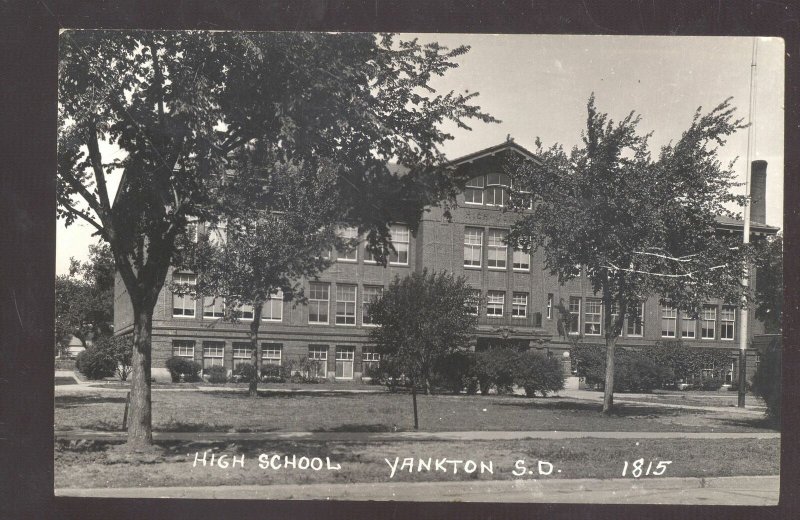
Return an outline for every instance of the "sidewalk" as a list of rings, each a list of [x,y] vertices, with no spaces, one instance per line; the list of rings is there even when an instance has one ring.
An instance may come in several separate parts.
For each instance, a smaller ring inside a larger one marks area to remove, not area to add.
[[[725,433],[719,432],[641,432],[591,431],[466,431],[444,432],[408,432],[205,432],[153,432],[153,438],[157,441],[194,441],[198,442],[229,441],[273,441],[288,440],[321,441],[385,442],[408,441],[435,441],[553,439],[597,438],[618,439],[780,439],[780,432]],[[55,439],[70,440],[114,440],[125,441],[126,432],[82,431],[55,431]]]
[[[710,504],[763,506],[778,504],[780,477],[776,476],[698,478],[692,477],[633,479],[560,479],[436,482],[387,482],[381,483],[292,485],[137,488],[67,488],[55,489],[55,496],[140,498],[170,498],[276,500],[323,500],[447,502],[495,502],[624,504],[631,503],[702,505]]]

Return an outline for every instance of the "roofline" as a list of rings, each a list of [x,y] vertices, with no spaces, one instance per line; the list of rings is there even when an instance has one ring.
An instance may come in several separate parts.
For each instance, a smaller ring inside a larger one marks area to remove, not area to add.
[[[751,221],[750,224],[750,232],[761,232],[771,234],[776,234],[781,228],[764,224],[762,224]],[[720,228],[736,230],[743,230],[744,222],[736,223],[725,223],[717,221],[717,228]]]
[[[507,149],[511,149],[526,157],[527,159],[539,162],[539,160],[537,156],[512,140],[508,140],[499,144],[474,152],[452,160],[447,162],[449,166],[456,166],[467,163],[470,163],[478,159],[496,154]]]

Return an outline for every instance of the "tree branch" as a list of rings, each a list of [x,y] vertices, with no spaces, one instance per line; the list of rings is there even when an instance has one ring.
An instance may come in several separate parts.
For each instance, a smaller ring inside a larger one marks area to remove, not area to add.
[[[70,213],[82,219],[90,224],[97,229],[98,233],[102,236],[108,240],[106,231],[104,227],[99,224],[87,214],[67,204],[62,204],[63,208]]]

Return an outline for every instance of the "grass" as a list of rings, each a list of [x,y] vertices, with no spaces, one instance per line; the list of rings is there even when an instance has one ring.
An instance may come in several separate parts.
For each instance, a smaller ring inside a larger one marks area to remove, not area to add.
[[[658,439],[641,441],[618,439],[590,439],[446,442],[429,441],[412,443],[251,441],[241,442],[159,442],[152,451],[141,454],[130,454],[123,445],[99,441],[89,442],[57,442],[55,454],[55,487],[129,487],[249,485],[409,481],[478,480],[499,480],[529,478],[620,478],[624,461],[631,463],[640,456],[647,461],[672,460],[663,476],[682,476],[775,475],[779,473],[780,440],[710,440]],[[447,458],[492,463],[493,473],[464,473],[462,464],[455,475],[450,464],[447,471],[413,472],[399,471],[390,479],[391,470],[384,458],[394,462],[395,457]],[[259,468],[258,457],[262,453],[326,458],[341,466],[340,471]],[[193,467],[195,453],[211,450],[216,454],[245,456],[243,467]],[[551,476],[514,475],[515,461],[524,459],[527,468],[533,468],[539,459],[553,463],[554,470]]]
[[[278,393],[263,393],[256,398],[249,398],[244,392],[153,392],[153,426],[156,431],[406,431],[414,429],[410,396],[404,394]],[[770,426],[759,416],[738,416],[733,414],[660,407],[643,403],[616,405],[616,413],[609,417],[599,413],[600,403],[566,398],[529,399],[516,396],[422,396],[418,398],[421,431],[517,430],[604,431],[684,431],[746,432],[767,430]],[[60,395],[55,397],[55,430],[121,430],[125,399],[123,393],[98,390],[90,394]]]

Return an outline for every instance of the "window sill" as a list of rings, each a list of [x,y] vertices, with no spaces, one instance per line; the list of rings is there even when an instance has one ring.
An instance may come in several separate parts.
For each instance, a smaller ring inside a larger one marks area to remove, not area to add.
[[[350,324],[346,323],[335,323],[336,326],[349,327],[354,327],[357,325],[354,323]]]
[[[174,315],[171,317],[179,319],[193,319],[197,318],[195,316],[183,315]]]
[[[409,264],[407,263],[401,263],[389,262],[388,264],[389,266],[408,267]]]
[[[347,263],[354,264],[358,262],[358,260],[356,259],[337,259],[336,262],[339,263]]]
[[[491,271],[507,271],[507,268],[503,267],[494,267],[490,266],[486,268]]]
[[[479,265],[465,265],[463,266],[465,269],[480,270],[483,268]]]
[[[531,269],[527,268],[528,269],[521,268],[513,268],[513,271],[516,272],[529,273]]]
[[[271,322],[275,323],[282,322],[282,318],[280,319],[274,319],[262,318],[261,321],[266,322]]]
[[[311,325],[329,325],[329,322],[310,322],[309,320],[308,324]]]

